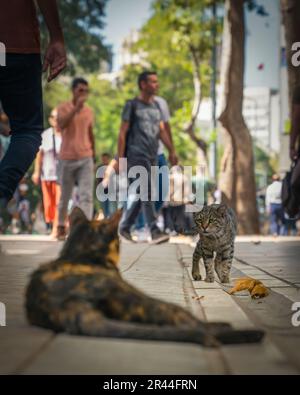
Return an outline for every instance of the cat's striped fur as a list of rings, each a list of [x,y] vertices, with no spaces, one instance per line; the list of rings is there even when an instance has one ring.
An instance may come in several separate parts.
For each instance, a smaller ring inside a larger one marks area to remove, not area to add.
[[[214,272],[216,272],[221,282],[226,283],[230,282],[230,273],[234,252],[234,242],[236,234],[236,220],[235,215],[232,209],[223,204],[212,204],[214,205],[204,206],[200,212],[194,214],[194,219],[199,235],[199,240],[196,246],[193,256],[192,277],[197,281],[201,281],[199,262],[202,257],[205,266],[206,274],[205,282],[214,282]]]

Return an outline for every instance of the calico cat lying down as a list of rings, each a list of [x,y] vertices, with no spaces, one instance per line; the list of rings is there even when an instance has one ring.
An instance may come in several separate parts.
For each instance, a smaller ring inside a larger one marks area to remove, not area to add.
[[[264,335],[261,330],[233,330],[229,324],[219,323],[203,323],[181,307],[149,297],[123,280],[118,269],[119,252],[118,224],[120,217],[120,212],[116,213],[110,220],[96,221],[88,221],[80,209],[75,209],[71,216],[71,233],[62,250],[58,259],[42,266],[33,273],[26,294],[26,310],[28,319],[31,324],[50,329],[56,332],[65,332],[76,335],[188,342],[196,343],[212,347],[221,344],[252,343],[261,341]]]

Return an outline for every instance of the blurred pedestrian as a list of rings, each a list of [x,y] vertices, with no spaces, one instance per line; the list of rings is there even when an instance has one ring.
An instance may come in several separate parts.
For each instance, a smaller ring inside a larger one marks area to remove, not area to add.
[[[155,96],[159,88],[158,78],[156,72],[144,72],[139,75],[138,82],[138,86],[140,90],[140,95],[132,100],[128,101],[124,108],[118,142],[118,159],[127,158],[128,169],[138,166],[142,166],[147,171],[147,190],[148,195],[137,199],[135,195],[131,202],[127,201],[127,206],[120,225],[120,232],[121,236],[128,240],[133,241],[131,233],[131,228],[134,224],[141,210],[143,211],[147,225],[150,230],[153,244],[168,241],[169,237],[159,229],[156,223],[155,208],[151,198],[151,192],[153,184],[151,178],[151,167],[156,165],[159,138],[164,143],[169,151],[170,156],[169,158],[172,165],[177,164],[177,159],[173,145],[164,127],[161,110],[155,100]],[[130,183],[134,182],[134,178],[130,178]]]
[[[292,121],[290,139],[290,157],[292,161],[296,161],[299,158],[300,154],[300,86],[296,87],[295,87],[293,94],[292,107]]]
[[[282,202],[281,196],[282,186],[279,175],[275,174],[272,177],[272,183],[267,187],[266,192],[266,209],[270,219],[270,230],[271,234],[275,236],[281,234],[283,230],[284,215],[283,211]]]
[[[0,161],[2,160],[9,146],[10,140],[10,132],[9,123],[8,119],[6,115],[2,110],[1,106],[1,102],[0,104]]]
[[[50,41],[44,57],[43,68],[41,62],[39,27],[34,0],[0,0],[0,41],[5,47],[5,57],[6,63],[5,67],[0,67],[0,98],[3,108],[9,119],[11,130],[11,141],[7,151],[0,163],[0,216],[24,175],[32,163],[39,149],[43,127],[42,87],[41,82],[42,71],[49,71],[48,82],[57,76],[66,66],[66,56],[62,31],[60,25],[57,4],[56,0],[36,0],[46,23],[49,33]]]
[[[57,236],[58,210],[58,205],[60,197],[59,172],[59,159],[58,159],[60,151],[62,139],[60,131],[57,124],[57,110],[53,109],[50,114],[49,119],[50,128],[44,131],[42,135],[42,145],[35,161],[35,168],[32,176],[32,180],[36,186],[41,182],[41,186],[43,199],[44,215],[47,230],[55,239]]]
[[[58,233],[58,239],[63,240],[66,236],[66,231],[65,224],[68,208],[68,204],[75,184],[78,184],[78,191],[79,205],[88,219],[92,219],[93,213],[93,196],[94,174],[95,146],[93,130],[94,116],[92,109],[85,104],[88,98],[89,90],[88,82],[82,78],[75,78],[72,83],[72,100],[61,104],[58,108],[58,125],[62,131],[62,142],[60,154],[60,167],[61,195],[59,204]]]
[[[169,172],[167,171],[160,172],[156,181],[156,194],[155,207],[156,215],[159,215],[164,203],[164,201],[168,193],[169,183]],[[170,112],[169,107],[167,101],[163,98],[159,96],[155,96],[155,101],[158,105],[161,112],[162,119],[166,133],[168,134],[169,139],[173,145],[173,142],[170,121]],[[142,211],[135,222],[136,236],[139,241],[146,241],[148,238],[148,231],[145,227],[146,222]],[[157,164],[159,171],[163,168],[168,166],[167,160],[164,151],[164,146],[163,142],[159,139],[157,155]]]
[[[169,200],[166,204],[166,209],[164,210],[165,220],[165,226],[172,237],[180,233],[184,233],[186,226],[185,211],[185,207],[190,201],[191,196],[191,192],[187,178],[184,174],[182,166],[173,166],[170,171],[170,183]]]
[[[111,158],[111,155],[108,153],[103,153],[101,157],[101,163],[99,167],[106,166],[105,172],[103,178],[97,178],[97,184],[102,184],[103,188],[103,192],[107,195],[109,190],[109,184],[112,184],[112,187],[116,186],[116,176],[117,158]],[[103,212],[104,218],[110,217],[117,209],[117,200],[113,201],[108,198],[104,201],[101,201],[101,207]]]
[[[19,190],[20,196],[19,194],[18,210],[20,233],[32,233],[31,209],[30,202],[27,196],[28,188],[29,190],[27,183],[22,181],[19,185]]]

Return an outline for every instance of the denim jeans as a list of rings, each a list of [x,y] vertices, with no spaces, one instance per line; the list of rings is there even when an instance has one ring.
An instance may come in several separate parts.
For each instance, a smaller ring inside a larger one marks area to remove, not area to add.
[[[148,199],[149,200],[145,201],[141,199],[136,200],[136,196],[134,193],[130,194],[129,192],[128,200],[126,206],[126,210],[124,211],[120,225],[120,230],[129,230],[135,223],[140,213],[142,212],[146,222],[151,232],[157,230],[155,211],[154,203],[151,199],[151,189],[152,185],[151,174],[151,165],[154,165],[155,163],[151,163],[147,161],[139,160],[141,161],[130,162],[128,159],[128,170],[134,166],[142,166],[146,168],[148,176]],[[129,189],[130,191],[130,186],[136,179],[129,179]]]
[[[169,180],[167,176],[163,174],[159,174],[157,182],[158,182],[157,199],[156,197],[155,206],[155,210],[157,214],[158,214],[162,207],[165,199],[168,193],[168,184]],[[145,224],[145,220],[142,211],[137,218],[135,226],[137,230],[144,228]],[[161,154],[157,156],[157,165],[159,169],[164,166],[167,166],[168,164],[164,154]]]
[[[19,182],[23,177],[32,163],[39,149],[41,142],[41,134],[43,130],[43,114],[42,93],[41,76],[42,72],[41,59],[39,54],[7,54],[6,59],[6,66],[0,66],[0,99],[4,111],[9,118],[11,131],[11,140],[7,151],[0,163],[0,197],[10,200]]]
[[[114,214],[114,213],[117,209],[117,202],[113,201],[109,201],[108,198],[106,201],[102,202],[101,203],[101,207],[103,211],[104,216],[105,218],[109,218],[110,216]]]
[[[281,204],[271,203],[270,208],[270,230],[272,235],[279,235],[282,233],[284,216],[282,206]]]

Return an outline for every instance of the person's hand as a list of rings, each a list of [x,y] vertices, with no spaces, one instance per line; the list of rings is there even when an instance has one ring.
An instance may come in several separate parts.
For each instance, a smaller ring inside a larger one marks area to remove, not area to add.
[[[40,179],[40,175],[37,173],[33,173],[32,178],[31,176],[32,181],[35,185],[39,185]]]
[[[65,48],[64,43],[61,39],[61,41],[51,41],[47,49],[44,57],[43,68],[43,72],[47,72],[49,70],[47,81],[50,82],[59,75],[66,66],[67,62]]]
[[[178,159],[176,155],[175,151],[171,152],[170,152],[169,156],[169,160],[171,165],[174,166],[178,164]]]
[[[109,180],[106,176],[102,181],[101,183],[104,189],[106,189],[107,188],[109,183]]]
[[[297,160],[298,156],[298,153],[296,149],[294,148],[290,148],[290,159],[293,161]]]
[[[85,102],[87,99],[87,95],[82,95],[78,97],[75,103],[75,108],[76,112],[80,112],[83,107]]]

